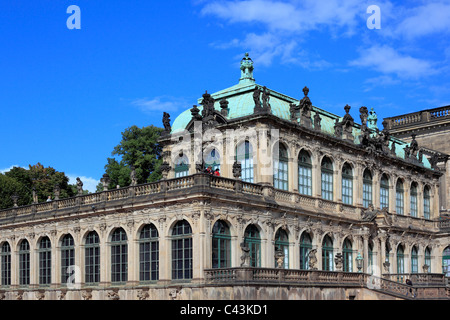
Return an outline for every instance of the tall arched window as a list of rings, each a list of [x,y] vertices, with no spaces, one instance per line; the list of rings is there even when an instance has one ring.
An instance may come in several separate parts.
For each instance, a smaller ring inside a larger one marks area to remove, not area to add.
[[[365,169],[363,175],[363,207],[368,208],[370,204],[373,204],[372,194],[373,190],[372,185],[372,175],[369,169]]]
[[[189,170],[188,159],[186,155],[181,155],[183,156],[178,157],[175,162],[175,169],[174,167],[175,174],[175,178],[183,177],[188,175],[189,174]]]
[[[311,196],[312,194],[312,163],[311,158],[309,154],[306,150],[302,150],[299,154],[298,159],[298,189],[300,194]]]
[[[342,200],[344,204],[352,205],[353,203],[353,177],[352,170],[351,166],[347,163],[345,163],[342,169]]]
[[[221,170],[220,169],[220,156],[219,152],[215,149],[212,149],[212,150],[208,152],[206,157],[205,159],[205,163],[206,167],[207,167],[211,166],[213,171],[217,169]]]
[[[255,225],[249,225],[246,229],[244,235],[244,242],[249,249],[250,250],[249,255],[250,253],[250,266],[253,267],[260,267],[261,265],[261,241],[259,231]]]
[[[369,274],[373,274],[373,243],[369,243],[368,250],[368,256],[369,254],[368,261],[368,272]]]
[[[326,235],[322,243],[322,270],[327,271],[333,271],[333,242],[331,238],[327,235]]]
[[[25,239],[20,242],[19,251],[19,285],[22,286],[28,286],[30,283],[30,249],[29,242]]]
[[[75,254],[74,241],[73,237],[69,234],[68,234],[63,237],[61,244],[61,251],[60,249],[61,255],[61,284],[66,285],[71,278],[70,278],[74,270],[70,269],[75,265]]]
[[[231,239],[230,230],[226,222],[219,219],[214,225],[212,231],[212,268],[224,268],[231,267]]]
[[[241,164],[241,177],[242,181],[247,182],[253,183],[254,181],[253,155],[253,151],[251,143],[249,141],[245,141],[239,145],[236,149],[236,161]]]
[[[281,251],[284,255],[284,262],[283,267],[286,269],[290,268],[289,267],[289,242],[288,235],[286,231],[280,228],[276,231],[275,238],[275,253],[277,253],[277,251]],[[277,261],[275,261],[275,267],[277,267]]]
[[[186,220],[182,220],[177,222],[172,231],[172,280],[185,280],[192,279],[193,269],[192,262],[193,264],[192,231],[190,224]]]
[[[380,207],[381,209],[386,208],[389,210],[389,180],[386,174],[383,174],[380,181]]]
[[[442,257],[442,271],[445,275],[446,277],[450,277],[450,246],[449,246],[444,249]]]
[[[404,213],[404,194],[403,183],[400,179],[397,181],[396,188],[396,213],[400,215],[403,215]]]
[[[425,186],[423,196],[423,204],[424,218],[426,219],[430,219],[431,206],[430,205],[430,188],[427,186]]]
[[[39,284],[45,286],[51,284],[51,272],[52,268],[51,263],[51,243],[49,237],[43,237],[40,241],[38,250],[39,256]]]
[[[418,252],[416,246],[413,246],[412,250],[411,251],[411,273],[418,273]]]
[[[4,242],[1,248],[1,285],[4,286],[10,286],[11,284],[11,248],[8,242]]]
[[[330,158],[326,157],[325,156],[322,160],[321,167],[321,188],[322,198],[326,200],[333,200],[333,164]]]
[[[127,236],[125,230],[122,228],[118,228],[112,233],[111,244],[111,282],[120,283],[128,281],[128,251]]]
[[[100,240],[98,234],[94,231],[90,231],[86,237],[85,246],[85,283],[90,285],[94,284],[98,284],[100,281]]]
[[[304,232],[301,237],[300,242],[300,269],[307,270],[309,269],[309,254],[312,248],[312,241],[311,237],[308,233]]]
[[[347,238],[344,242],[343,247],[343,271],[348,272],[352,272],[353,270],[353,260],[352,256],[353,256],[352,244],[350,240],[348,239]]]
[[[417,183],[413,182],[411,185],[410,194],[410,215],[413,217],[417,217],[418,215],[418,207],[417,188]]]
[[[139,244],[140,266],[140,281],[154,281],[159,279],[159,236],[158,232],[156,228],[153,224],[146,224],[142,229],[140,233]]]
[[[288,153],[286,148],[283,144],[279,143],[278,146],[278,153],[276,153],[276,148],[273,150],[275,151],[274,158],[274,163],[273,167],[274,171],[274,188],[284,190],[288,190]]]
[[[405,271],[404,266],[404,253],[403,246],[401,245],[399,245],[397,249],[397,268],[398,280],[402,279],[404,280],[406,280],[402,278],[402,273],[403,275]]]
[[[429,272],[427,273],[431,272],[431,251],[429,247],[428,246],[425,250],[425,265],[428,266],[427,271],[424,270],[424,272]]]

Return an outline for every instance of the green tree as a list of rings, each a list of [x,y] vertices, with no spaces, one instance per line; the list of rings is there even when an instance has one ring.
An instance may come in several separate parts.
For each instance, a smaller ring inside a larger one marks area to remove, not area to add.
[[[20,206],[26,205],[31,203],[32,199],[31,198],[31,194],[25,185],[24,185],[13,178],[9,177],[4,174],[0,174],[0,209],[5,209],[13,207],[14,202],[11,197],[13,194],[17,194],[18,196],[17,204]]]
[[[162,162],[161,154],[162,149],[158,141],[163,129],[152,125],[141,128],[134,125],[126,129],[122,134],[122,141],[112,150],[112,156],[117,155],[121,157],[120,162],[113,158],[107,158],[107,162],[105,169],[111,180],[109,186],[110,188],[114,188],[118,185],[121,187],[127,186],[131,184],[130,176],[131,170],[131,166],[135,167],[137,183],[143,183],[156,181],[161,179],[161,175],[160,166]],[[97,190],[99,191],[103,188],[98,185]]]
[[[75,193],[72,186],[68,184],[69,179],[63,172],[59,172],[51,167],[45,167],[40,163],[33,165],[29,165],[29,169],[25,169],[20,167],[14,167],[9,171],[4,174],[4,176],[10,179],[9,182],[14,186],[14,190],[19,193],[18,205],[27,205],[32,203],[32,191],[34,187],[38,198],[38,202],[44,202],[50,196],[54,197],[54,191],[55,185],[58,185],[60,189],[60,199],[74,196],[76,193],[76,188],[75,186]],[[12,204],[10,200],[11,193],[13,189],[7,188],[2,190],[2,193],[0,194],[1,200],[7,207],[2,208],[6,208]]]

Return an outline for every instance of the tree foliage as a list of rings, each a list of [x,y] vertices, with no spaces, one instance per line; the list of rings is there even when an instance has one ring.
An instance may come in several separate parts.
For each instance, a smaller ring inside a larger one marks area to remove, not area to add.
[[[107,158],[107,162],[105,169],[111,180],[108,188],[114,188],[118,185],[121,187],[127,186],[131,184],[130,175],[132,165],[135,169],[137,182],[138,184],[156,181],[161,178],[160,166],[162,162],[161,154],[162,150],[158,140],[163,129],[152,125],[141,128],[134,125],[126,129],[122,134],[122,141],[112,150],[112,156],[117,155],[121,158],[119,162],[114,158]],[[100,185],[97,189],[101,189]]]
[[[32,193],[34,188],[35,188],[39,203],[47,200],[48,196],[54,197],[54,189],[57,184],[60,189],[60,199],[70,197],[75,195],[73,186],[69,185],[69,179],[64,172],[59,172],[51,167],[45,167],[40,163],[33,165],[29,165],[28,169],[18,167],[14,167],[9,171],[2,175],[2,184],[0,187],[0,208],[3,209],[11,207],[13,203],[10,196],[15,192],[19,195],[18,205],[27,205],[33,203]]]

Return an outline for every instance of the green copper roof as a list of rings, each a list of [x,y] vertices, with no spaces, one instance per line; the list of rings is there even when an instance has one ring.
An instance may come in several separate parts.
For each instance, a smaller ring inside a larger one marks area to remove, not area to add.
[[[238,84],[220,91],[210,94],[215,100],[214,108],[220,113],[220,100],[224,98],[228,100],[228,114],[227,118],[229,120],[254,114],[254,108],[255,104],[253,98],[254,89],[258,86],[261,88],[264,87],[255,83],[253,76],[253,63],[247,54],[241,62],[241,77]],[[290,103],[299,104],[299,100],[269,89],[271,113],[280,118],[290,121]],[[342,117],[340,117],[317,107],[313,107],[312,118],[314,117],[315,113],[319,112],[321,119],[321,131],[334,136],[334,132],[335,120],[342,121]],[[176,133],[184,131],[193,117],[189,108],[176,117],[171,126],[171,133]],[[406,154],[403,149],[407,144],[401,140],[395,139],[391,139],[390,148],[393,140],[396,140],[396,153],[397,157],[404,159]],[[355,124],[353,128],[354,144],[360,144],[359,137],[361,133],[359,125]],[[376,128],[376,116],[372,107],[370,116],[372,117],[369,126],[372,130]],[[423,165],[427,168],[432,168],[427,158],[423,156]],[[199,98],[197,102],[197,106],[201,113],[203,108],[200,104],[203,98]]]

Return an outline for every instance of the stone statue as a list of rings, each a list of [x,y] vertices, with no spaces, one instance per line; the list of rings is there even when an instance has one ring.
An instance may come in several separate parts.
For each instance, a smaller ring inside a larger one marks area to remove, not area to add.
[[[319,130],[320,132],[321,128],[321,118],[318,112],[316,112],[314,116],[314,128],[315,130]]]
[[[136,186],[137,184],[136,174],[135,167],[133,166],[131,166],[130,178],[131,182],[131,186]]]
[[[164,112],[163,115],[163,120],[162,120],[164,128],[164,131],[169,133],[171,130],[170,119],[170,115],[168,113]]]
[[[343,263],[343,258],[342,253],[337,253],[335,256],[335,261],[336,271],[342,271]]]
[[[76,178],[77,183],[76,181],[77,189],[77,195],[79,195],[79,196],[83,194],[83,184],[79,177]]]
[[[228,106],[229,102],[224,98],[222,99],[221,99],[219,103],[220,103],[221,113],[224,117],[228,116]]]
[[[259,87],[257,85],[253,93],[253,99],[255,104],[254,111],[255,109],[255,113],[261,111],[259,110],[261,107],[261,103],[260,99],[261,91]]]
[[[372,107],[370,112],[367,118],[367,125],[369,129],[371,129],[375,130],[376,127],[377,129],[377,115],[373,108],[374,107]]]
[[[244,242],[240,244],[240,246],[242,251],[241,260],[241,267],[249,267],[250,265],[250,249]]]
[[[362,209],[361,215],[361,219],[364,221],[371,221],[376,217],[378,213],[374,208],[373,204],[371,203],[370,203],[367,209]]]
[[[33,185],[32,192],[33,203],[36,203],[34,204],[38,203],[38,198],[36,190],[36,187],[34,186]]]
[[[267,89],[264,85],[262,92],[262,106],[263,110],[269,113],[270,113],[271,109],[270,102],[269,104],[270,97]]]
[[[410,146],[411,156],[415,158],[417,157],[417,153],[419,149],[418,142],[415,140],[416,134],[412,134],[412,140],[410,144]]]
[[[334,133],[337,138],[341,138],[342,136],[342,124],[340,123],[338,118],[336,118],[334,128]]]
[[[275,257],[277,265],[277,268],[281,269],[282,267],[283,269],[284,262],[284,258],[285,256],[282,250],[281,249],[277,249],[279,250],[276,250]]]
[[[366,127],[367,123],[368,115],[369,115],[367,107],[363,106],[359,109],[360,113],[361,124]]]
[[[304,97],[300,100],[299,107],[301,111],[301,125],[306,127],[311,128],[311,118],[312,104],[309,97],[308,98],[309,88],[305,86],[303,89]]]
[[[316,258],[317,249],[311,249],[308,255],[308,265],[310,270],[317,270],[316,264],[317,262],[317,256]]]
[[[235,179],[239,179],[241,177],[242,171],[242,167],[240,162],[235,161],[233,165],[233,176]]]

